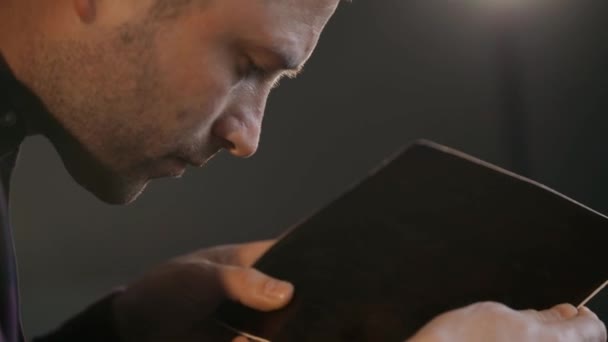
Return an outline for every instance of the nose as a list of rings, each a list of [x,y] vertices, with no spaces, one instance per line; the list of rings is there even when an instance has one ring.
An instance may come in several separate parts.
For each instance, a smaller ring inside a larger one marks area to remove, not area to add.
[[[245,115],[229,115],[219,119],[215,122],[212,130],[212,134],[224,143],[223,147],[236,157],[246,158],[254,155],[257,150],[259,142],[261,130],[261,119],[256,116],[252,117]]]

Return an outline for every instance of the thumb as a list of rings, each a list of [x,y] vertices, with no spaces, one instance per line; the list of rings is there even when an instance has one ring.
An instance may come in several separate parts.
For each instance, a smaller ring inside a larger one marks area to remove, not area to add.
[[[222,266],[220,274],[224,287],[225,295],[230,299],[253,309],[261,311],[270,311],[280,309],[289,303],[293,296],[294,288],[292,284],[268,276],[252,268],[245,268],[233,266]]]
[[[537,312],[538,317],[541,321],[546,323],[564,321],[572,318],[578,315],[579,311],[576,307],[570,304],[560,304],[550,309]]]
[[[584,307],[578,311],[578,315],[564,321],[550,323],[556,327],[555,331],[569,337],[569,340],[575,341],[596,342],[605,342],[607,339],[606,325],[591,311]]]

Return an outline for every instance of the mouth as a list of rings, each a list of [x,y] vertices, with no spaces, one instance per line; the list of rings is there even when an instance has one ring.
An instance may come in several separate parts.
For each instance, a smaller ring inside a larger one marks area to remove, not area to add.
[[[200,168],[206,165],[209,161],[211,159],[221,151],[221,148],[206,153],[186,154],[184,152],[167,156],[163,159],[162,163],[158,165],[158,169],[151,175],[151,179],[160,178],[181,178],[185,173],[188,166]]]
[[[175,157],[179,160],[186,164],[194,167],[199,168],[203,167],[221,151],[221,149],[218,149],[213,152],[205,154],[201,154],[196,156],[184,156],[186,155]]]
[[[173,178],[177,179],[183,177],[188,166],[200,168],[206,165],[210,159],[212,159],[215,155],[221,151],[221,148],[211,153],[199,154],[192,156],[184,154],[171,155],[164,158],[154,168],[149,175],[150,179],[165,178]]]
[[[188,164],[185,160],[175,157],[177,158],[172,158],[168,159],[168,162],[165,170],[164,170],[164,175],[160,175],[158,178],[164,177],[175,178],[181,178],[184,174],[188,165]]]

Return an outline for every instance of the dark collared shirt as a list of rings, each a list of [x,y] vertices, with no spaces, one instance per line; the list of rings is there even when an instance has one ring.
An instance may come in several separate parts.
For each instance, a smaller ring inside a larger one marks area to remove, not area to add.
[[[12,231],[10,224],[9,209],[10,178],[14,167],[20,145],[25,136],[25,124],[17,114],[16,109],[17,97],[15,93],[19,91],[17,83],[0,57],[0,172],[1,176],[0,185],[0,319],[0,329],[2,333],[0,341],[14,342],[23,340],[20,323],[19,301],[16,266],[13,244]]]
[[[23,342],[24,338],[21,326],[19,302],[18,281],[9,211],[10,180],[19,151],[19,147],[26,135],[26,128],[25,115],[46,115],[44,107],[39,99],[20,82],[16,79],[0,54],[0,342]],[[112,310],[112,300],[117,293],[113,294],[90,307],[81,314],[68,322],[50,335],[33,340],[37,342],[103,342],[112,342],[119,341],[114,329]]]

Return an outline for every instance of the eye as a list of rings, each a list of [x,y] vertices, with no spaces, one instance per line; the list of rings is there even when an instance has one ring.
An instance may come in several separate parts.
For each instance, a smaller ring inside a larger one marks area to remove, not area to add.
[[[263,77],[268,73],[265,69],[257,64],[255,62],[251,57],[246,56],[242,56],[238,64],[237,69],[237,73],[240,79],[245,79],[257,77]]]

